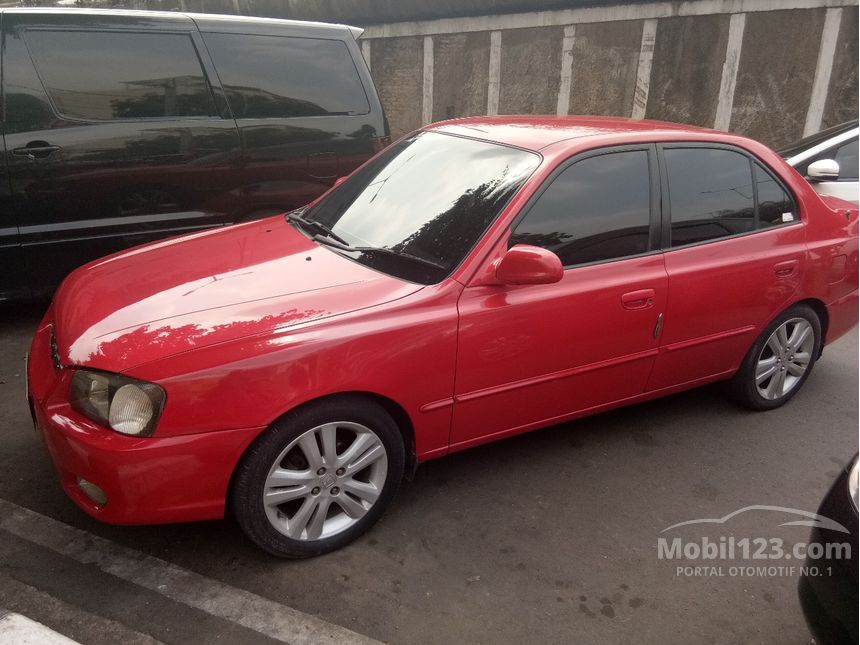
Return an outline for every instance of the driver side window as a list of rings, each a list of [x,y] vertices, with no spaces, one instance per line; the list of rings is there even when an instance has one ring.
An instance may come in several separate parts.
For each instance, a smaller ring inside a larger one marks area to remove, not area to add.
[[[565,267],[632,256],[646,252],[650,249],[649,240],[651,192],[648,151],[635,150],[608,153],[577,161],[561,172],[544,191],[511,233],[510,244],[529,244],[545,248],[557,254]]]

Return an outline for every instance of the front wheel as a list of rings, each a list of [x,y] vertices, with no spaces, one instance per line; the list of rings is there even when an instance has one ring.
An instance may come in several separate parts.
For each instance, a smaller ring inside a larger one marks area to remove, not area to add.
[[[337,549],[355,540],[377,521],[396,493],[404,471],[404,446],[399,429],[389,414],[371,401],[350,396],[310,404],[288,415],[274,424],[254,442],[237,468],[231,501],[234,514],[246,534],[263,549],[277,556],[297,558],[314,556]]]
[[[751,349],[737,373],[728,384],[729,394],[742,405],[757,410],[773,409],[784,404],[795,395],[808,377],[820,352],[821,344],[821,325],[818,316],[813,309],[803,304],[790,307],[767,326]]]

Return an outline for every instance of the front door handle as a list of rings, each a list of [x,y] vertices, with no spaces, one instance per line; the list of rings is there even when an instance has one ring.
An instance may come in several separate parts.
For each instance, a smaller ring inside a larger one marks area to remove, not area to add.
[[[622,306],[626,309],[633,310],[650,308],[654,304],[655,292],[653,289],[643,289],[626,293],[621,296]]]
[[[27,157],[32,160],[39,158],[45,158],[49,156],[53,153],[60,150],[60,146],[52,145],[44,141],[34,141],[29,143],[22,147],[16,148],[12,150],[13,155]]]
[[[799,265],[799,261],[795,259],[776,263],[773,268],[777,277],[790,277],[795,274]]]

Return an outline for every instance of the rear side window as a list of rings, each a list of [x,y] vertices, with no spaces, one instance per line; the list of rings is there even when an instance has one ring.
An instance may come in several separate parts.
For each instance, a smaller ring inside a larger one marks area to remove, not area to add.
[[[30,30],[25,33],[25,41],[50,99],[61,116],[87,120],[101,120],[207,116],[216,114],[211,92],[191,38],[188,34],[82,31]]]
[[[573,164],[558,175],[541,195],[512,233],[510,244],[524,243],[542,247],[555,252],[566,266],[625,257],[645,252],[649,249],[650,207],[650,182],[648,152],[643,150],[617,152],[584,159]]]
[[[758,197],[759,228],[774,226],[793,221],[795,217],[793,202],[783,187],[759,164],[755,162],[754,166]]]
[[[346,43],[336,40],[236,34],[206,33],[204,39],[217,68],[235,118],[278,118],[320,116],[343,114],[365,114],[369,112],[368,100]]]
[[[754,201],[750,162],[746,156],[729,150],[701,148],[676,148],[665,150],[664,154],[667,168],[671,217],[671,246],[678,246],[721,238],[754,230]]]

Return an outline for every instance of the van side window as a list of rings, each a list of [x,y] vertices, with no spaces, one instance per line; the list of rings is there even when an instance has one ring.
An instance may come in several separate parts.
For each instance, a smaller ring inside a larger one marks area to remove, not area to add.
[[[755,212],[750,160],[744,155],[730,150],[706,148],[667,148],[664,152],[669,188],[669,199],[671,214],[671,246],[678,246],[722,238],[754,230],[755,224]]]
[[[341,40],[217,33],[204,33],[204,39],[218,71],[235,118],[275,118],[321,116],[341,114],[365,114],[369,112],[369,103],[348,48]]]
[[[758,214],[759,228],[765,228],[778,225],[796,220],[797,216],[792,200],[783,187],[759,164],[754,163],[758,197]]]
[[[112,31],[29,30],[25,34],[25,41],[50,99],[61,116],[86,120],[102,120],[208,116],[216,114],[212,95],[193,43],[188,34],[146,33]]]
[[[648,151],[638,150],[610,153],[588,158],[574,163],[557,176],[529,210],[523,220],[517,224],[508,244],[529,244],[549,249],[558,255],[565,266],[615,259],[643,253],[649,251],[650,207],[651,202]]]

